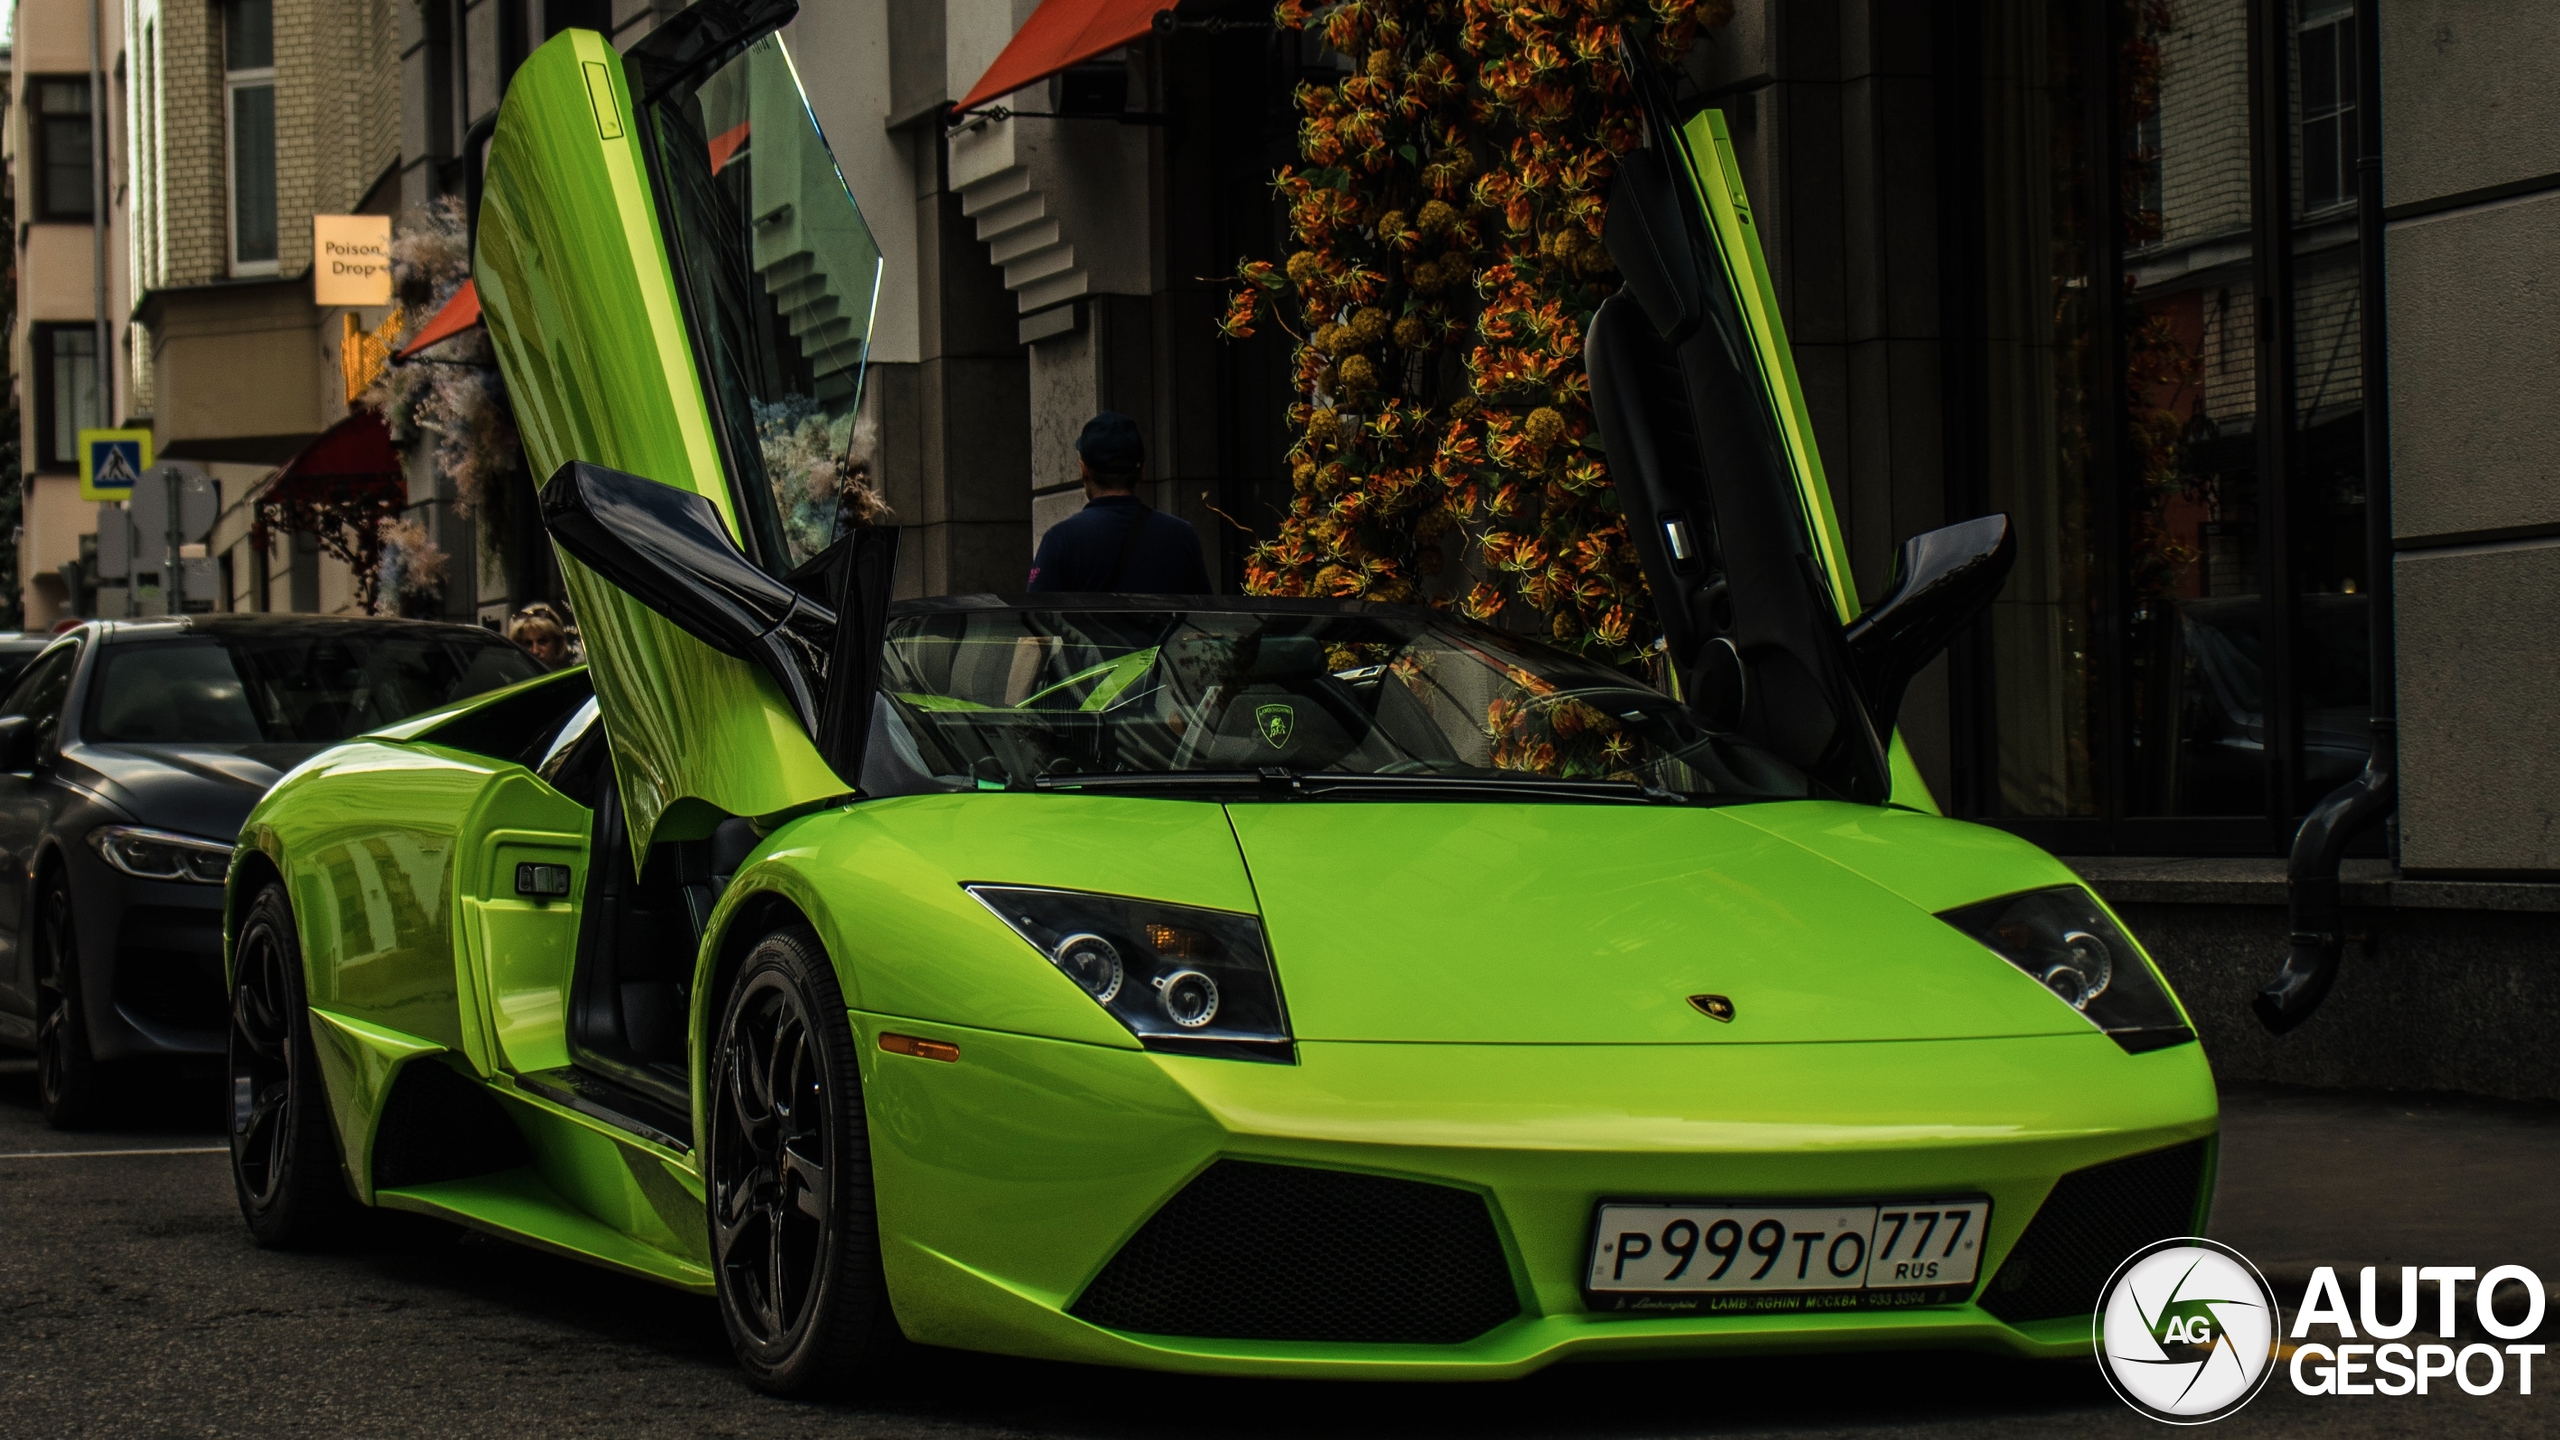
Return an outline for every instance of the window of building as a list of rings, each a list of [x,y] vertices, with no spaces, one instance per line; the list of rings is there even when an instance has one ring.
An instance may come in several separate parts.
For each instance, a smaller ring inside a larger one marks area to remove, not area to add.
[[[86,77],[38,77],[29,78],[31,139],[36,155],[33,215],[37,220],[88,223],[93,210],[93,181],[89,86]]]
[[[225,77],[228,121],[232,269],[235,274],[274,273],[278,255],[278,225],[276,205],[275,78],[271,0],[229,0],[224,6]]]
[[[30,345],[34,374],[36,469],[46,473],[78,470],[77,434],[80,429],[101,426],[95,329],[90,323],[37,325],[30,327]]]
[[[2302,209],[2307,213],[2350,204],[2355,199],[2355,169],[2358,158],[2356,103],[2358,90],[2356,33],[2351,9],[2332,0],[2303,0],[2297,54]]]
[[[1954,806],[2070,853],[2281,853],[2304,810],[2362,766],[2368,747],[2358,256],[2353,189],[2355,58],[2351,11],[2332,0],[2183,0],[2177,7],[2066,0],[1978,0],[1976,71],[1961,80],[1976,101],[1948,154],[1980,201],[1954,220],[1949,242],[1980,258],[1964,300],[1973,334],[1951,352],[1950,465],[1957,513],[2009,512],[2020,534],[2018,563],[1982,634],[1957,651]]]

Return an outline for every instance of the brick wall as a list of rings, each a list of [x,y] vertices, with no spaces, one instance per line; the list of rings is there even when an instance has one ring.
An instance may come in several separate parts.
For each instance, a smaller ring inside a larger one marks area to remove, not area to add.
[[[309,269],[312,214],[350,212],[399,157],[400,91],[395,0],[275,0],[279,272],[289,276]],[[227,125],[219,6],[183,4],[164,7],[156,17],[160,163],[135,167],[147,177],[157,176],[157,223],[148,227],[159,241],[141,256],[145,283],[153,288],[208,283],[230,275]]]
[[[400,87],[395,0],[276,0],[279,270],[287,275],[306,272],[311,264],[312,214],[350,212],[399,158]]]
[[[227,195],[224,178],[226,163],[219,15],[211,5],[180,4],[164,8],[158,19],[162,156],[159,230],[166,237],[159,272],[151,281],[152,286],[202,284],[227,275]]]

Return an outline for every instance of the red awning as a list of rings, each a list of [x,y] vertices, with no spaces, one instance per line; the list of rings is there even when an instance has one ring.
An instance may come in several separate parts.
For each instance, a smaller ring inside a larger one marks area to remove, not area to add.
[[[321,536],[324,546],[343,542],[349,526],[368,532],[404,508],[408,498],[406,475],[382,417],[372,410],[357,409],[314,440],[249,494],[254,507],[252,537],[263,547],[274,530]]]
[[[1133,42],[1150,32],[1156,15],[1174,9],[1173,0],[1044,0],[957,108],[966,111],[1065,70],[1071,66]]]
[[[314,440],[281,468],[274,483],[279,486],[298,481],[405,480],[403,464],[381,416],[372,410],[357,409]]]
[[[474,281],[466,280],[415,338],[398,352],[398,359],[409,359],[424,349],[449,338],[481,322],[482,312]]]

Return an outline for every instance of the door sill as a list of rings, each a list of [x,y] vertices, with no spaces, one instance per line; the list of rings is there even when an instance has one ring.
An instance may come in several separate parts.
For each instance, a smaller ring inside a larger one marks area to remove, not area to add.
[[[630,1088],[574,1065],[514,1077],[518,1088],[672,1150],[689,1153],[693,1147],[690,1118]]]

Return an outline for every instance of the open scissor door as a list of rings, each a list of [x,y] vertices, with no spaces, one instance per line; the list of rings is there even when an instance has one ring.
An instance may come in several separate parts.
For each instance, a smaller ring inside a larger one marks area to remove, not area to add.
[[[1618,158],[1604,240],[1627,285],[1595,314],[1586,345],[1594,406],[1620,502],[1659,609],[1669,659],[1685,698],[1709,725],[1750,736],[1845,797],[1882,802],[1891,790],[1885,750],[1859,696],[1844,627],[1858,607],[1793,363],[1720,113],[1705,111],[1681,126],[1652,71],[1630,50],[1625,59],[1645,110],[1647,144]]]
[[[790,0],[710,0],[667,22],[625,57],[592,32],[567,30],[531,55],[511,82],[491,146],[473,267],[530,466],[548,486],[544,505],[590,660],[635,848],[695,834],[724,815],[766,815],[852,790],[868,708],[859,643],[826,643],[851,592],[885,591],[886,533],[847,534],[852,435],[880,274],[880,255],[813,119],[775,29],[797,10]],[[610,557],[588,547],[622,521],[673,527],[738,609],[709,629],[645,579],[675,552],[616,532]],[[880,616],[852,615],[857,635],[876,631]],[[678,493],[630,492],[630,476]],[[564,488],[557,479],[575,465],[586,481]],[[830,671],[837,649],[858,662]],[[878,585],[846,585],[855,570]]]

